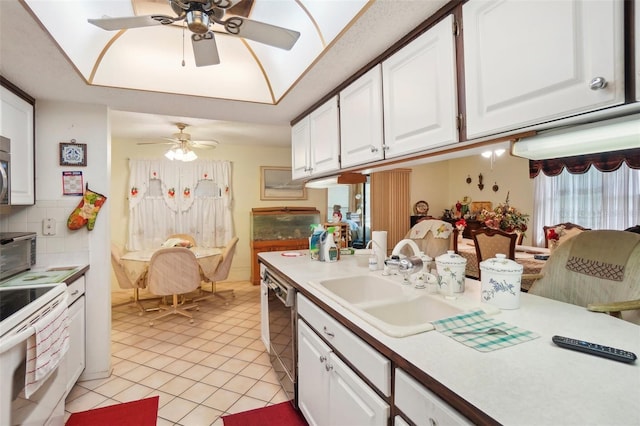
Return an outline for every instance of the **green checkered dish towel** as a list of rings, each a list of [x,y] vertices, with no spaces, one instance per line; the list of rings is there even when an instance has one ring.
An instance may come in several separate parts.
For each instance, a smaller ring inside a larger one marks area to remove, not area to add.
[[[514,345],[538,338],[539,334],[497,320],[488,316],[483,310],[476,310],[432,322],[436,330],[467,346],[471,347],[482,352],[486,352],[495,350]],[[505,331],[508,334],[490,334],[482,333],[492,328]],[[454,334],[454,332],[472,332],[468,334]]]

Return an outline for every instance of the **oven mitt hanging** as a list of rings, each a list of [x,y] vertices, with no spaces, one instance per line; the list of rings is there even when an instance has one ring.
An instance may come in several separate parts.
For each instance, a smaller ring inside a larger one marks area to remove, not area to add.
[[[94,227],[98,212],[107,199],[104,195],[91,191],[87,186],[82,199],[76,208],[71,214],[68,219],[67,225],[70,230],[76,230],[81,228],[86,225],[88,230],[92,230]]]

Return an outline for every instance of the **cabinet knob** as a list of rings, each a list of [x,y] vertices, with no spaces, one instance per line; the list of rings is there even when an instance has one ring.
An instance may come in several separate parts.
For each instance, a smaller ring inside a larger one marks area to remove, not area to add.
[[[603,89],[607,86],[607,82],[605,78],[603,77],[595,77],[591,80],[590,85],[590,89],[593,90],[598,90]]]
[[[334,337],[335,336],[333,332],[330,332],[328,331],[326,326],[324,326],[323,330],[324,334],[325,334],[330,337]]]
[[[375,153],[378,152],[378,148],[373,145],[370,145],[370,147],[371,153]]]
[[[389,146],[385,144],[383,144],[383,149],[385,152],[389,150]]]
[[[326,363],[328,364],[325,364],[325,367],[326,371],[330,371],[334,368],[333,367],[330,363]]]
[[[322,354],[319,358],[320,362],[323,363],[325,362],[327,358],[323,355]]]
[[[437,426],[438,424],[436,420],[431,417],[429,417],[428,422],[429,420],[429,425],[432,426]]]

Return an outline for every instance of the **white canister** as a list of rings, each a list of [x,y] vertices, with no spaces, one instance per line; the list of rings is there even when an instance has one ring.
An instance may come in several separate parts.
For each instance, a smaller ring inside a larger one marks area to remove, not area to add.
[[[463,257],[451,250],[446,253],[436,257],[436,267],[438,275],[438,282],[443,293],[448,296],[453,296],[454,293],[463,293],[465,289],[465,273],[467,260]]]
[[[512,260],[506,258],[505,254],[496,254],[496,257],[480,262],[479,266],[481,273],[481,300],[496,306],[502,309],[517,309],[520,305],[521,282],[523,270],[523,266]]]

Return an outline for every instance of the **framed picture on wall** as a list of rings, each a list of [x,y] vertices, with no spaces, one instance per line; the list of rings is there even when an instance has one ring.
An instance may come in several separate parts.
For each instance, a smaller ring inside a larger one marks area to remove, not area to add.
[[[85,144],[75,143],[75,139],[70,143],[59,143],[60,155],[60,166],[87,166],[87,145]]]
[[[292,182],[291,167],[279,167],[261,166],[260,169],[261,174],[260,185],[261,190],[260,195],[260,200],[307,200],[307,193],[304,183],[296,183]]]

